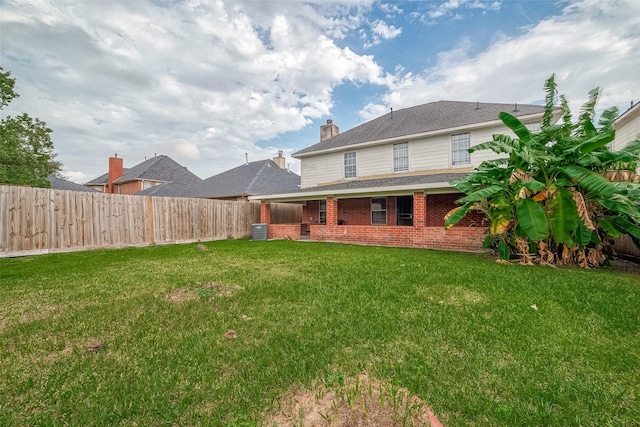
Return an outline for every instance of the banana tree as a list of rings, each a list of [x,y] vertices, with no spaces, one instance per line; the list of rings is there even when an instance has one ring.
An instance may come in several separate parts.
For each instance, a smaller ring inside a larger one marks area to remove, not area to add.
[[[589,94],[589,99],[582,107],[577,121],[573,120],[565,97],[561,95],[559,108],[554,105],[557,94],[555,79],[552,75],[545,83],[545,109],[540,132],[531,132],[520,120],[504,111],[498,116],[516,137],[502,134],[492,136],[493,140],[472,147],[468,151],[491,150],[503,157],[484,162],[470,174],[452,184],[466,196],[457,201],[462,205],[445,216],[445,228],[453,226],[472,210],[482,211],[490,222],[485,245],[497,250],[503,260],[518,258],[522,263],[565,264],[572,263],[586,267],[602,265],[612,252],[612,239],[624,234],[630,234],[636,243],[640,242],[640,177],[635,172],[639,162],[640,139],[618,152],[609,151],[609,146],[615,135],[614,124],[618,109],[612,108],[603,111],[596,127],[593,122],[599,90],[594,88]],[[554,112],[562,114],[558,122],[554,124]]]

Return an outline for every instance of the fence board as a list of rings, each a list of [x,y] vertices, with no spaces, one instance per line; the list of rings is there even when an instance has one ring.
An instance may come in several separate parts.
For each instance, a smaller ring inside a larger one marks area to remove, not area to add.
[[[629,235],[624,235],[619,238],[615,239],[614,248],[617,254],[635,258],[640,260],[640,249],[638,249]]]
[[[178,242],[203,241],[251,236],[251,224],[259,222],[260,216],[259,204],[255,203],[201,199],[150,197],[56,190],[15,186],[0,185],[0,257],[112,247],[135,246]]]
[[[297,204],[277,203],[271,203],[270,207],[271,223],[274,224],[297,224],[302,222],[302,205]]]

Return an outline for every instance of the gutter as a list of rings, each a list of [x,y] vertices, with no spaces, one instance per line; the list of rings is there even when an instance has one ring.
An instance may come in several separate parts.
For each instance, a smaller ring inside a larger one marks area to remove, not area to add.
[[[310,191],[302,191],[293,193],[262,195],[249,196],[249,200],[277,202],[315,200],[329,196],[341,199],[360,197],[370,197],[390,195],[407,195],[412,194],[417,191],[423,191],[427,194],[439,194],[458,193],[459,191],[453,186],[447,182],[437,182],[439,183],[422,184],[418,185],[414,184],[395,186],[344,189],[331,189]]]

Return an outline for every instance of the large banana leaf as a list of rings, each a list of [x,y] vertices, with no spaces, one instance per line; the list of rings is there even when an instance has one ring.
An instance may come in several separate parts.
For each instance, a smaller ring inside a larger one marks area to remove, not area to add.
[[[506,112],[500,112],[499,115],[500,120],[514,132],[518,137],[522,141],[526,143],[531,139],[531,133],[521,121],[517,118],[510,114]]]
[[[457,201],[461,203],[475,202],[498,194],[503,191],[504,186],[500,185],[491,185],[489,186],[475,191],[467,196],[462,198]]]
[[[608,180],[597,173],[585,168],[574,165],[569,166],[564,166],[559,168],[563,173],[577,181],[581,186],[596,194],[600,197],[605,198],[609,197],[616,192],[616,187]]]
[[[597,221],[599,225],[607,234],[613,238],[617,238],[621,236],[622,234],[612,222],[605,218],[599,218]]]
[[[610,198],[606,199],[599,200],[599,203],[604,207],[615,213],[620,214],[626,214],[637,223],[640,223],[640,213],[637,208],[628,198],[621,194],[613,194]]]
[[[467,150],[471,153],[477,151],[489,149],[496,153],[505,153],[510,154],[515,150],[514,146],[513,139],[505,135],[494,135],[494,140],[479,144],[472,147]]]
[[[469,202],[459,207],[454,213],[449,216],[445,222],[445,229],[448,229],[459,222],[463,218],[465,217],[468,210],[473,206],[474,202]]]
[[[499,252],[501,260],[509,260],[510,256],[510,251],[508,246],[505,241],[501,239],[499,242],[498,247]]]
[[[575,233],[575,239],[578,244],[583,247],[590,243],[592,239],[592,232],[586,226],[583,221],[579,221],[578,226]]]
[[[601,115],[598,123],[602,129],[613,129],[615,121],[618,116],[618,108],[614,106],[606,109]]]
[[[546,214],[541,206],[533,200],[529,198],[519,200],[516,206],[517,210],[517,217],[519,225],[526,234],[529,239],[536,242],[547,238],[549,226]]]
[[[610,219],[619,229],[632,236],[636,238],[636,239],[640,239],[640,227],[636,224],[634,224],[621,217],[614,217]]]
[[[590,138],[576,147],[577,151],[584,154],[587,154],[593,151],[606,145],[614,140],[615,135],[615,131],[612,129],[597,133],[596,135]]]
[[[550,205],[552,211],[550,216],[551,228],[555,241],[559,243],[561,242],[566,243],[573,242],[572,234],[576,229],[579,222],[579,218],[576,206],[571,192],[564,190],[559,190]]]
[[[551,126],[551,122],[553,117],[553,112],[555,99],[557,94],[557,86],[555,82],[555,74],[552,74],[545,82],[544,86],[545,94],[545,109],[542,121],[542,128],[546,127]]]
[[[531,180],[533,181],[527,181],[521,182],[522,187],[525,187],[534,192],[540,191],[541,190],[545,188],[546,186],[545,184],[541,182],[536,180]]]

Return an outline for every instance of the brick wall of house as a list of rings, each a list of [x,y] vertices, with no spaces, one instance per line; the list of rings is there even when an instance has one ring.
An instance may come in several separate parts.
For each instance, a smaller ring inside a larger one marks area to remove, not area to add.
[[[117,184],[113,185],[119,187],[119,194],[132,194],[142,190],[142,185],[141,181],[133,181],[122,184]],[[116,190],[116,194],[118,192],[117,188]]]
[[[426,219],[426,226],[431,227],[444,227],[444,217],[450,210],[461,205],[454,202],[464,196],[463,194],[457,194],[449,194],[427,195],[426,200],[426,210],[427,214]],[[487,226],[485,218],[483,214],[475,211],[471,211],[456,226],[467,227],[481,226],[483,227]]]
[[[387,225],[390,226],[395,226],[396,224],[396,197],[394,196],[391,196],[387,197]]]
[[[313,224],[319,224],[319,201],[315,200],[311,200],[306,202],[307,203],[303,206],[302,219],[302,223]]]
[[[317,241],[348,243],[364,245],[372,245],[402,247],[412,247],[447,250],[464,251],[481,251],[484,238],[484,229],[477,227],[465,227],[457,226],[447,230],[442,227],[417,227],[395,226],[332,226],[310,225],[310,240]]]
[[[301,232],[301,224],[269,224],[267,227],[267,235],[268,239],[277,239],[282,240],[286,239],[293,240],[300,240]]]
[[[355,198],[353,199],[340,199],[338,202],[338,219],[342,220],[344,225],[371,225],[371,215],[370,210],[371,198]]]

